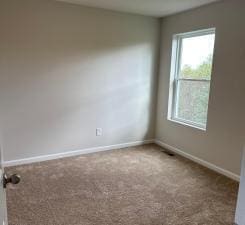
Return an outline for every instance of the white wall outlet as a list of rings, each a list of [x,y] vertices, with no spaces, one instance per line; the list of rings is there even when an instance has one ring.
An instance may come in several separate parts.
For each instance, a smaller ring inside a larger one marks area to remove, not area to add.
[[[102,128],[96,128],[96,136],[102,136]]]

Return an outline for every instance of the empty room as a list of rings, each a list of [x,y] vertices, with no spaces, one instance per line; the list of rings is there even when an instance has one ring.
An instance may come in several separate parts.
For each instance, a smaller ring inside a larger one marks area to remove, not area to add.
[[[0,0],[0,225],[245,225],[245,0]]]

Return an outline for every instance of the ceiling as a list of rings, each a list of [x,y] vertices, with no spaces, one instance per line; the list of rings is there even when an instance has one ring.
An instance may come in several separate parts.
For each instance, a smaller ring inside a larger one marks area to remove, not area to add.
[[[214,2],[218,1],[220,0],[56,0],[60,1],[87,6],[100,8],[118,11],[138,14],[157,17],[161,17],[173,14],[190,9]]]

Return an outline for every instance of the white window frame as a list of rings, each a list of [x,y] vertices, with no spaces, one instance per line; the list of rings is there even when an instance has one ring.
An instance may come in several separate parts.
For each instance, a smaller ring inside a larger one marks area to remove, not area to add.
[[[173,36],[172,49],[171,65],[170,80],[169,96],[168,109],[168,120],[184,125],[185,125],[206,131],[206,128],[207,124],[202,124],[196,123],[192,121],[182,119],[177,117],[176,113],[176,109],[178,104],[178,89],[179,91],[178,84],[180,80],[183,80],[193,81],[204,82],[211,82],[211,78],[210,80],[200,79],[193,79],[181,78],[179,77],[180,73],[181,62],[182,48],[182,40],[186,38],[196,37],[201,36],[213,34],[215,34],[215,28],[210,28],[208,29],[195,31],[191,32],[176,34]]]

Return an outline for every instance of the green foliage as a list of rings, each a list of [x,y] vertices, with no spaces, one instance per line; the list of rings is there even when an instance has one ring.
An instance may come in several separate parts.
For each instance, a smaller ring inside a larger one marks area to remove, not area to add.
[[[207,118],[208,103],[209,93],[209,83],[205,82],[198,82],[185,80],[181,80],[179,84],[179,98],[177,110],[178,117],[182,119],[192,121],[201,124],[205,125]],[[204,79],[211,80],[212,60],[212,55],[209,55],[206,60],[202,63],[196,68],[193,68],[189,65],[185,65],[181,71],[181,78],[190,79]]]
[[[195,122],[199,124],[206,124],[207,116],[208,105],[209,91],[209,83],[205,82],[184,81],[180,81],[179,88],[180,88],[179,93],[179,99],[177,111],[178,113],[178,117],[187,120]]]
[[[181,78],[198,79],[209,79],[211,78],[212,62],[212,55],[209,55],[205,61],[196,68],[194,69],[189,65],[184,65],[183,69],[181,71]]]

